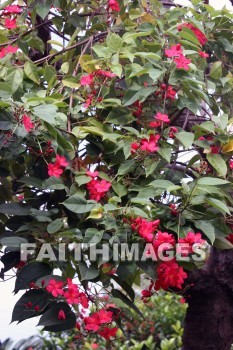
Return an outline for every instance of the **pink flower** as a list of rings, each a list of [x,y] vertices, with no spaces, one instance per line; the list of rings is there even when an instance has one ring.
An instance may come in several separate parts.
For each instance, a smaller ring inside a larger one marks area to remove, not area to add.
[[[27,132],[30,132],[35,126],[33,122],[32,124],[31,118],[25,114],[24,114],[22,118],[22,122]]]
[[[173,88],[172,86],[168,86],[166,92],[166,98],[169,99],[174,100],[177,93]]]
[[[48,174],[49,176],[60,177],[63,172],[63,169],[60,168],[58,164],[57,166],[56,162],[55,164],[49,163],[48,166]]]
[[[91,346],[92,349],[94,350],[99,348],[99,345],[97,343],[93,343]]]
[[[169,119],[168,115],[160,113],[159,111],[154,117],[156,119],[162,122],[166,123],[170,123],[170,119]]]
[[[180,238],[178,241],[178,243],[184,243],[188,245],[187,249],[186,250],[190,253],[194,252],[193,251],[193,245],[196,244],[201,244],[201,245],[205,243],[206,241],[202,239],[202,237],[201,233],[196,233],[196,234],[192,232],[188,232],[185,238]],[[184,253],[186,252],[182,251],[182,255],[186,255]]]
[[[108,340],[112,337],[115,337],[118,330],[119,329],[115,327],[111,328],[106,327],[104,328],[100,331],[99,332],[100,335],[107,340]]]
[[[155,289],[158,290],[161,288],[165,290],[166,290],[172,287],[175,288],[182,289],[182,285],[187,277],[187,273],[183,270],[183,268],[179,266],[175,260],[171,260],[173,261],[162,262],[157,268],[157,274],[158,276],[155,285]]]
[[[197,39],[201,45],[204,45],[208,40],[204,33],[203,33],[197,28],[192,24],[190,23],[183,23],[179,25],[178,26],[178,30],[180,31],[185,27],[189,28],[195,35]]]
[[[54,163],[60,167],[65,167],[69,165],[69,164],[64,156],[61,156],[57,154],[56,157],[56,163]]]
[[[210,55],[202,51],[200,51],[197,53],[201,56],[200,57],[204,58],[208,58],[209,56]]]
[[[175,240],[173,235],[166,232],[164,232],[158,231],[153,242],[153,246],[157,252],[160,246],[160,245],[164,244],[168,244],[174,246],[175,244]]]
[[[99,173],[98,171],[90,172],[92,171],[87,170],[86,173],[87,176],[89,176],[94,179],[94,178],[98,177]]]
[[[8,29],[13,29],[17,28],[16,21],[15,19],[10,20],[9,18],[5,18],[4,26]]]
[[[52,279],[48,282],[50,283],[46,286],[46,290],[50,293],[55,297],[58,297],[59,295],[63,295],[63,289],[62,289],[64,285],[65,284],[61,281],[57,281],[54,279]]]
[[[71,279],[69,279],[67,280],[68,284],[68,288],[64,291],[64,297],[66,300],[68,304],[81,304],[84,308],[88,308],[88,300],[86,295],[85,294],[85,293],[79,291],[78,286],[78,285],[73,283]]]
[[[85,75],[81,77],[80,82],[81,86],[89,85],[93,83],[93,74],[88,74],[90,75]]]
[[[180,56],[174,59],[174,61],[176,64],[176,68],[181,69],[188,70],[190,69],[189,65],[191,62],[191,60],[187,59],[185,56],[181,55]]]
[[[99,329],[102,324],[109,323],[112,321],[113,314],[111,311],[107,311],[103,309],[101,309],[101,310],[92,314],[91,316],[84,318],[85,328],[88,330],[92,331],[96,331]]]
[[[182,49],[180,44],[176,44],[178,45],[172,45],[170,49],[166,49],[165,51],[165,55],[170,58],[173,57],[180,57],[183,53],[183,49]]]
[[[93,179],[86,185],[89,192],[90,199],[97,200],[95,201],[100,201],[101,198],[103,198],[110,188],[111,187],[111,183],[104,180]]]
[[[140,144],[133,142],[135,143],[131,143],[131,154],[137,153],[135,152],[140,148]]]
[[[21,9],[20,6],[16,5],[8,5],[6,8],[5,6],[4,13],[13,14],[17,14],[21,13]]]
[[[0,58],[6,57],[5,56],[9,53],[16,53],[18,49],[18,47],[16,46],[12,46],[10,45],[6,47],[1,49],[0,52]]]
[[[211,150],[211,153],[214,154],[218,154],[220,150],[220,147],[216,145],[212,145],[210,146]]]
[[[108,7],[113,11],[119,12],[120,11],[120,7],[119,3],[115,0],[108,0]]]
[[[58,314],[58,320],[65,320],[66,318],[65,312],[61,309]]]
[[[147,152],[155,152],[159,149],[158,144],[158,140],[160,139],[160,135],[150,135],[149,140],[146,139],[142,139],[140,142],[140,149]]]
[[[177,128],[172,126],[170,129],[169,133],[169,137],[173,139],[175,138],[175,134],[179,131],[178,130]]]
[[[108,77],[106,78],[111,78],[116,77],[116,74],[115,74],[111,72],[100,69],[96,71],[95,70],[95,75],[99,76]]]
[[[229,165],[230,169],[233,169],[233,160],[231,158],[229,161]]]

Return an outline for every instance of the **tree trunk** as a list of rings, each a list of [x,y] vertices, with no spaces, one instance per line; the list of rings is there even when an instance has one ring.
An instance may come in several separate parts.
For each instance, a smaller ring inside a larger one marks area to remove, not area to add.
[[[189,279],[189,283],[194,285],[190,287],[187,301],[189,306],[187,310],[183,340],[183,350],[230,350],[233,343],[233,250],[219,250],[213,249],[208,262],[204,269],[194,272]]]

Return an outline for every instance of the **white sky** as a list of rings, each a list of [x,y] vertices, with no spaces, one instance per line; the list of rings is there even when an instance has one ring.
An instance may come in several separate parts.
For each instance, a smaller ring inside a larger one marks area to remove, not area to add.
[[[1,329],[0,338],[1,341],[9,337],[16,341],[30,336],[37,333],[36,326],[38,322],[38,318],[33,318],[29,320],[24,321],[17,325],[16,323],[10,324],[13,307],[17,301],[24,292],[19,293],[14,296],[12,292],[14,289],[14,284],[15,280],[13,279],[4,283],[0,283],[1,292],[0,305],[0,331]],[[220,9],[225,6],[229,9],[233,9],[229,0],[210,0],[210,5],[216,8],[216,9]],[[189,3],[189,0],[177,0],[176,2],[182,4]]]

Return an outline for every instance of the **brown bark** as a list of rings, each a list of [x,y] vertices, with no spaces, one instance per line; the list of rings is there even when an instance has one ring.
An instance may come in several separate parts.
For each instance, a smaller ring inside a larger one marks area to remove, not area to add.
[[[183,350],[230,350],[233,343],[233,250],[219,250],[213,249],[209,260],[205,268],[194,273],[190,276],[189,283],[195,283],[189,290],[188,305],[187,313],[185,321],[185,327],[183,339]]]

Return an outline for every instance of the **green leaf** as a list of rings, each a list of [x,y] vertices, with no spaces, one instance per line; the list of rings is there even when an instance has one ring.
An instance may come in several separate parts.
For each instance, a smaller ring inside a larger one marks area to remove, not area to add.
[[[133,302],[125,295],[119,290],[115,289],[113,289],[112,292],[112,296],[117,299],[119,299],[124,303],[131,308],[139,315],[143,318],[144,318],[143,314],[141,312]]]
[[[168,163],[170,163],[171,157],[171,147],[165,146],[164,147],[160,147],[157,152],[161,155],[161,157],[165,159]]]
[[[36,5],[36,11],[39,16],[44,20],[45,18],[48,14],[50,10],[52,3],[50,0],[39,0]]]
[[[208,198],[207,197],[206,202],[217,209],[225,215],[227,212],[230,216],[230,211],[228,207],[224,202],[214,198]]]
[[[219,80],[222,76],[222,62],[220,61],[216,61],[218,62],[214,62],[211,68],[210,73],[211,74],[209,74],[212,79]]]
[[[132,160],[127,160],[123,162],[120,166],[118,170],[118,175],[124,175],[134,170],[135,166],[135,161],[131,159]]]
[[[62,203],[66,208],[73,212],[78,213],[76,214],[81,214],[89,212],[93,209],[99,205],[94,201],[92,200],[87,200],[77,195],[74,195],[70,197]]]
[[[194,223],[196,228],[201,230],[206,236],[210,241],[212,245],[213,244],[215,240],[215,229],[213,225],[208,221],[200,220],[195,220]]]
[[[55,124],[55,119],[57,112],[58,107],[54,105],[50,104],[43,104],[36,107],[34,107],[33,113],[39,118],[51,124]]]
[[[183,145],[185,148],[189,148],[192,144],[194,139],[194,134],[189,132],[181,131],[183,132],[176,133],[175,136]]]
[[[213,177],[200,177],[202,178],[198,179],[197,183],[200,185],[205,185],[216,186],[230,184],[230,182],[219,178]]]
[[[15,305],[13,310],[11,323],[16,321],[21,322],[25,320],[33,317],[38,316],[38,311],[35,311],[35,306],[39,306],[39,310],[42,311],[47,305],[49,301],[49,295],[46,291],[33,289],[28,291],[19,299]],[[30,301],[33,305],[29,308],[25,305]]]
[[[227,171],[227,166],[224,160],[221,155],[217,154],[208,153],[207,155],[207,159],[208,161],[218,173],[220,175],[224,177],[226,177]]]
[[[114,190],[119,197],[123,197],[123,196],[127,195],[127,190],[125,186],[119,182],[113,182],[112,185],[113,190]]]
[[[29,206],[25,206],[18,203],[5,203],[0,205],[0,213],[2,213],[8,215],[15,215],[22,216],[30,214],[30,211],[31,207]]]
[[[19,68],[15,69],[12,69],[8,70],[6,80],[6,84],[8,84],[11,88],[11,90],[13,93],[18,90],[18,89],[21,85],[23,81],[23,70]]]
[[[61,218],[59,218],[55,220],[50,223],[47,227],[47,232],[50,234],[56,233],[58,231],[62,228],[63,224],[63,219]]]
[[[81,276],[81,281],[89,281],[94,279],[98,277],[99,275],[99,270],[97,269],[97,265],[96,267],[91,265],[89,266],[88,266],[83,262],[80,261],[78,264],[79,269]]]
[[[16,293],[20,290],[24,289],[28,289],[31,282],[35,282],[40,278],[47,275],[51,274],[52,270],[53,270],[48,264],[41,262],[33,262],[24,266],[18,273],[16,279],[14,292]]]
[[[65,86],[71,88],[79,88],[81,86],[77,78],[73,76],[65,76],[67,77],[63,78],[62,82],[63,86]]]
[[[118,51],[121,48],[122,44],[122,38],[118,35],[114,33],[109,33],[107,37],[106,38],[106,44],[109,49],[114,52]]]
[[[199,129],[205,131],[209,133],[214,133],[215,130],[215,126],[213,122],[212,121],[209,121],[205,122],[199,125],[194,125],[192,129],[195,130]]]
[[[91,245],[95,245],[99,243],[101,240],[103,236],[103,232],[105,231],[100,231],[96,229],[92,228],[90,228],[85,231],[85,236],[83,242],[84,243],[88,243],[91,247]]]
[[[156,188],[162,188],[166,189],[171,186],[175,186],[174,185],[171,181],[161,179],[161,180],[159,179],[157,180],[155,180],[148,185],[151,186],[152,186]]]
[[[53,302],[49,304],[49,307],[46,312],[42,315],[38,324],[38,326],[44,326],[43,330],[51,332],[60,332],[69,330],[74,328],[76,323],[76,316],[74,312],[73,312],[68,304],[64,302]],[[59,320],[58,315],[61,309],[65,314],[65,318],[64,319],[60,319]]]
[[[8,99],[12,96],[12,92],[11,88],[8,84],[0,82],[0,98],[4,99]]]
[[[113,108],[106,118],[105,122],[114,124],[119,125],[123,125],[128,124],[135,120],[135,119],[130,112],[129,109],[121,107],[117,107],[119,108]]]
[[[24,71],[27,77],[31,80],[37,84],[39,84],[39,77],[37,69],[37,66],[31,62],[29,62],[29,61],[25,63],[24,67]]]

